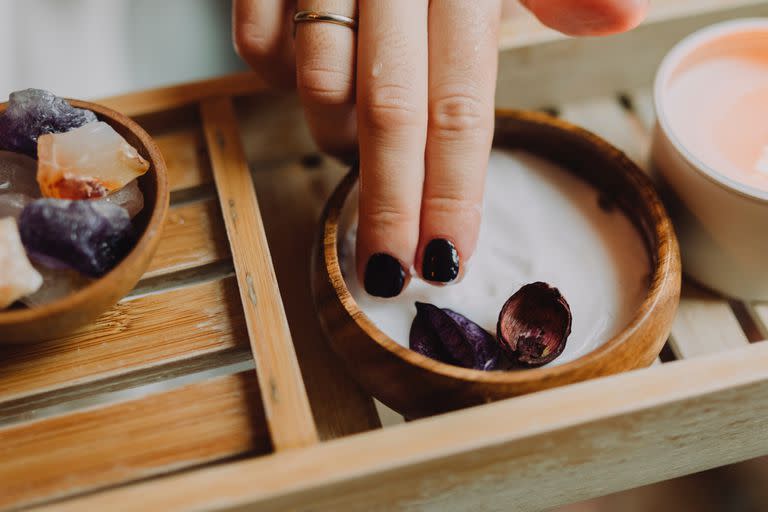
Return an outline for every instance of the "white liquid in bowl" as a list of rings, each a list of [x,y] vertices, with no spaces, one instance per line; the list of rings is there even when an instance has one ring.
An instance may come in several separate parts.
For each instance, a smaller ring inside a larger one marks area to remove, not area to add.
[[[543,281],[560,289],[572,308],[573,329],[563,353],[551,366],[576,359],[602,345],[629,323],[647,294],[650,263],[641,237],[627,217],[617,209],[607,213],[598,205],[598,193],[594,188],[556,165],[523,152],[493,150],[489,164],[483,220],[477,249],[463,282],[449,286],[433,286],[415,277],[401,295],[392,299],[380,299],[367,295],[357,278],[354,265],[355,229],[354,220],[346,229],[346,237],[340,249],[342,270],[348,287],[361,309],[381,330],[403,346],[408,347],[410,326],[416,312],[414,302],[420,301],[454,309],[494,333],[500,309],[506,300],[523,285],[535,281]],[[342,217],[354,218],[356,195],[347,203]]]

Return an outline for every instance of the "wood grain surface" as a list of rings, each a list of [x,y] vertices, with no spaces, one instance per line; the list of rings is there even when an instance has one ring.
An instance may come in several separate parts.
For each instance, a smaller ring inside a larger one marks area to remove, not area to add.
[[[218,351],[222,351],[247,344],[247,336],[234,278],[209,282],[164,293],[123,301],[97,319],[95,323],[70,336],[50,343],[0,347],[0,411],[4,401],[75,385]]]
[[[192,203],[170,208],[160,243],[147,271],[144,275],[144,279],[201,266],[226,259],[230,257],[223,221],[218,203],[215,199]]]
[[[690,358],[712,353],[725,351],[745,346],[748,342],[743,330],[727,300],[699,287],[692,283],[687,283],[685,288],[678,314],[673,325],[670,341],[670,345],[678,358]]]
[[[318,436],[294,349],[277,282],[250,172],[242,146],[238,124],[231,98],[223,97],[206,100],[201,104],[201,115],[215,181],[236,271],[241,300],[255,362],[273,446],[278,450],[303,447],[317,442]]]
[[[254,72],[243,72],[243,73],[185,84],[174,85],[141,92],[115,96],[102,100],[106,106],[132,117],[163,111],[167,111],[175,108],[198,103],[214,96],[238,96],[254,94],[266,90],[266,85]]]
[[[168,133],[164,133],[153,136],[165,159],[168,172],[169,186],[172,192],[211,183],[213,180],[203,134],[200,127],[193,124]]]
[[[341,360],[334,354],[324,336],[316,314],[310,291],[310,263],[321,210],[337,181],[345,172],[345,167],[324,157],[315,167],[303,166],[298,158],[285,164],[258,169],[253,173],[270,248],[288,319],[309,399],[321,438],[326,439],[335,438],[377,428],[381,425],[371,398],[346,371]]]
[[[11,427],[0,430],[0,508],[23,505],[87,491],[117,483],[127,482],[241,454],[257,455],[270,452],[270,443],[254,373],[249,372],[220,378],[137,399]]]
[[[307,508],[318,511],[359,511],[414,510],[435,511],[498,510],[535,511],[678,476],[768,453],[768,342],[726,352],[581,383],[326,443],[303,450],[282,453],[160,479],[75,500],[48,510],[107,510],[119,504],[126,510],[149,511],[215,510],[232,512],[293,510]]]

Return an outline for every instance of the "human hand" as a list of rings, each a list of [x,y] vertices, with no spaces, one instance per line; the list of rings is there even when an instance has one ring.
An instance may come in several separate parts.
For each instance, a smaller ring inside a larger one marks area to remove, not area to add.
[[[361,184],[356,255],[358,272],[369,294],[382,297],[396,297],[408,283],[412,266],[423,279],[440,285],[460,279],[477,244],[486,169],[493,134],[498,28],[503,0],[234,0],[233,15],[235,46],[242,57],[266,79],[277,86],[297,85],[310,129],[319,147],[333,154],[343,154],[358,145]],[[570,35],[603,35],[631,29],[641,21],[649,0],[521,0],[544,24]],[[328,12],[357,19],[357,29],[321,22],[297,24],[294,40],[292,18],[296,11]]]

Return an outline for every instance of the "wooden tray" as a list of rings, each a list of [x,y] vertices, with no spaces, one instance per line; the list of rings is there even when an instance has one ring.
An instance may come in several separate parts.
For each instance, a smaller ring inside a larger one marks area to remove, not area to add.
[[[0,508],[38,507],[59,510],[379,510],[410,508],[433,510],[515,509],[538,510],[674,477],[768,453],[768,343],[754,343],[768,336],[768,304],[732,303],[687,283],[664,365],[408,423],[377,405],[350,380],[323,340],[310,302],[308,264],[319,208],[345,169],[314,153],[295,97],[267,94],[254,75],[243,75],[112,98],[103,102],[135,118],[157,138],[168,164],[172,189],[172,207],[161,246],[149,272],[134,291],[94,325],[64,339],[42,345],[0,347]],[[653,118],[648,89],[655,61],[627,75],[620,67],[587,95],[571,65],[594,63],[598,43],[571,44],[543,31],[512,24],[505,33],[499,104],[542,107],[601,134],[643,163]],[[653,36],[652,54],[699,25],[737,14],[766,14],[763,2],[687,2],[691,10],[669,10],[686,2],[660,1],[653,23],[606,46],[636,45]],[[574,89],[552,85],[549,97],[521,86],[529,78],[515,78],[519,65],[534,55],[544,68],[528,68],[551,83],[573,78]]]

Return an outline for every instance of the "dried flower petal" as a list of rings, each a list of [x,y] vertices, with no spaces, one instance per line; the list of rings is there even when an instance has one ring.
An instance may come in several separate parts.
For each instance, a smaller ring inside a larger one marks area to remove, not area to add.
[[[447,351],[438,337],[435,333],[430,323],[426,317],[428,314],[417,307],[417,314],[412,323],[409,336],[410,344],[410,349],[428,357],[448,364],[454,364],[454,360]]]
[[[410,345],[412,349],[434,359],[464,367],[482,370],[494,370],[498,367],[500,351],[498,344],[492,335],[476,324],[459,313],[446,309],[441,309],[433,305],[416,302],[417,314],[412,324],[410,336]]]
[[[523,286],[506,302],[501,311],[497,328],[498,339],[507,356],[514,362],[530,367],[541,366],[552,361],[562,353],[571,330],[572,317],[569,305],[558,289],[540,281]]]
[[[453,319],[464,332],[466,339],[472,346],[474,352],[475,362],[474,368],[488,371],[498,369],[500,361],[501,352],[499,344],[496,340],[493,335],[477,324],[460,314],[450,309],[443,309],[443,311]]]

